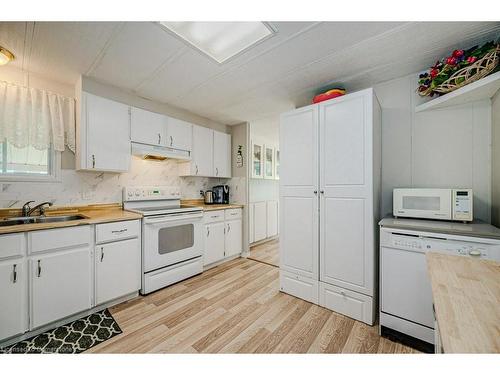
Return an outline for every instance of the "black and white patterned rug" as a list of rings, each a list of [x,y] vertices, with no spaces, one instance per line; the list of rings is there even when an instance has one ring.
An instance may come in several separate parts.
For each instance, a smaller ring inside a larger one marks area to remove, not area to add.
[[[29,339],[25,340],[4,348],[0,348],[0,353],[46,353],[75,354],[80,353],[123,332],[117,323],[107,309],[106,309],[75,321],[37,335]]]

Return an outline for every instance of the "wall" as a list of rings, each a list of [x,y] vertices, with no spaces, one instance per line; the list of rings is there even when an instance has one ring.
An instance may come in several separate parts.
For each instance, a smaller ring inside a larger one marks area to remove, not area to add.
[[[28,200],[42,201],[47,200],[59,205],[121,202],[121,188],[126,185],[141,185],[156,184],[177,186],[181,188],[183,198],[200,198],[199,190],[204,190],[221,183],[227,183],[227,180],[212,178],[190,177],[178,177],[177,162],[173,160],[169,160],[162,162],[146,161],[132,156],[131,168],[129,172],[124,174],[81,172],[75,171],[75,159],[73,154],[68,150],[62,153],[62,161],[61,182],[53,183],[0,183],[0,207],[18,207]],[[186,111],[161,103],[157,103],[138,97],[114,87],[109,86],[84,78],[82,82],[83,86],[92,93],[105,96],[128,104],[171,115],[184,120],[221,131],[228,132],[226,125],[216,123]],[[8,67],[1,67],[0,72],[0,80],[51,91],[74,98],[75,92],[75,87],[32,74]]]
[[[250,137],[252,141],[272,146],[279,149],[279,115],[256,120],[250,123]],[[259,179],[254,179],[250,178],[249,191],[249,201],[252,202],[279,200],[279,180]]]
[[[424,101],[415,94],[418,73],[376,85],[375,90],[382,107],[382,216],[392,214],[392,189],[396,187],[461,187],[466,188],[471,187],[474,191],[474,216],[487,222],[491,220],[491,106],[489,100],[446,109],[414,113],[414,107]]]
[[[492,183],[491,187],[492,193],[492,205],[491,214],[492,224],[500,228],[500,90],[492,100]]]

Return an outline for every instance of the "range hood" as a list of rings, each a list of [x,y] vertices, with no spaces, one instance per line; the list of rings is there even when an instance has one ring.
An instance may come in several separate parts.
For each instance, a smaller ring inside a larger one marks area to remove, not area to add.
[[[159,160],[172,159],[187,160],[191,160],[191,156],[189,151],[176,149],[167,147],[150,145],[140,143],[132,142],[132,154],[143,158],[144,159]]]

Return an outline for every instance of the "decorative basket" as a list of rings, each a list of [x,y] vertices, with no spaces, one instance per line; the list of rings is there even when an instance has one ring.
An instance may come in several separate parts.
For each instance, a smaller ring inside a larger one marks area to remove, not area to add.
[[[497,44],[496,48],[489,52],[472,64],[456,71],[453,75],[441,84],[433,88],[418,92],[420,96],[428,96],[431,91],[441,94],[446,94],[480,79],[486,76],[495,70],[498,65],[500,58],[500,44]]]

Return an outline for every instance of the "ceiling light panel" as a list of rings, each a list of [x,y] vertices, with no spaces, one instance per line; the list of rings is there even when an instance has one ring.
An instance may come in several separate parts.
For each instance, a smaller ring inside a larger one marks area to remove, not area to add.
[[[249,48],[261,41],[273,35],[274,31],[266,24],[262,22],[160,22],[160,24],[174,33],[218,62],[221,63]]]

